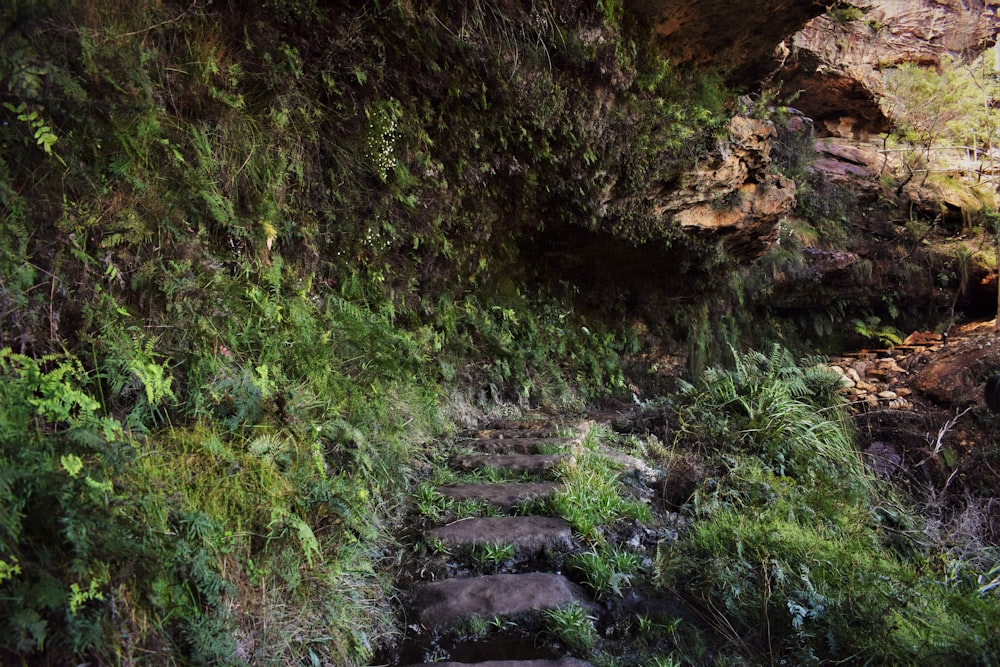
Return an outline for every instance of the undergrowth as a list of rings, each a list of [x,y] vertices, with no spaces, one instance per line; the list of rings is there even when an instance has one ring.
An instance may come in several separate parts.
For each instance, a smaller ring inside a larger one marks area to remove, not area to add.
[[[393,518],[429,441],[447,428],[441,410],[443,387],[463,383],[481,408],[495,401],[562,406],[626,392],[620,359],[637,345],[538,288],[511,288],[504,278],[517,263],[519,245],[556,219],[635,240],[678,241],[643,192],[650,181],[669,182],[726,128],[726,91],[716,78],[682,72],[659,58],[649,29],[615,6],[483,5],[376,3],[352,8],[270,1],[246,7],[198,2],[58,2],[27,0],[0,9],[0,459],[0,658],[5,662],[208,664],[360,664],[391,631],[378,562]]]
[[[215,321],[208,345],[190,328],[194,350],[188,377],[202,372],[197,391],[187,387],[185,409],[172,406],[173,421],[185,416],[184,426],[156,416],[160,404],[174,401],[168,358],[153,354],[151,345],[130,343],[129,363],[107,363],[95,374],[70,355],[33,359],[4,350],[2,403],[4,479],[0,558],[5,564],[2,645],[14,654],[66,653],[141,662],[152,650],[167,660],[219,664],[285,664],[310,657],[349,665],[365,658],[391,631],[383,578],[375,570],[378,549],[389,541],[389,519],[407,486],[409,466],[420,456],[421,445],[443,429],[436,387],[416,380],[422,361],[412,340],[379,315],[340,298],[326,303],[279,293],[282,269],[276,262],[269,273],[276,282],[266,290],[240,283],[248,298],[228,302],[241,308],[238,318]],[[109,388],[134,385],[139,395],[131,412],[110,401]]]
[[[898,538],[919,529],[918,519],[903,509],[898,499],[865,469],[834,393],[835,379],[813,362],[798,367],[787,352],[776,346],[770,355],[734,352],[734,367],[710,370],[699,383],[687,386],[681,398],[679,446],[699,449],[716,471],[702,482],[686,510],[694,520],[685,537],[662,551],[659,561],[660,584],[689,596],[727,641],[731,651],[755,661],[812,664],[864,660],[884,664],[990,664],[1000,648],[996,631],[1000,613],[995,595],[983,594],[973,580],[948,581],[932,566],[933,558],[915,542]]]
[[[591,430],[585,442],[587,447],[573,456],[557,468],[560,487],[545,503],[547,511],[566,520],[582,540],[599,546],[606,542],[605,532],[617,522],[625,520],[635,520],[649,523],[651,519],[649,507],[640,501],[623,494],[620,467],[604,455],[594,449],[600,436],[599,430]]]

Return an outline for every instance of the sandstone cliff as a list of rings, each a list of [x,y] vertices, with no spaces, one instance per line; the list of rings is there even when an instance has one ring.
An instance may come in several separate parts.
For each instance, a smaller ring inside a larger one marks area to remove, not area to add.
[[[758,80],[773,69],[772,54],[776,45],[824,11],[824,3],[816,1],[764,0],[736,3],[725,0],[706,0],[699,2],[676,0],[635,0],[628,5],[651,20],[662,39],[662,49],[671,60],[725,70],[734,82],[744,84]]]
[[[837,136],[858,136],[886,131],[891,123],[880,101],[885,93],[885,70],[901,63],[911,62],[933,67],[947,54],[969,59],[995,43],[1000,26],[997,10],[1000,4],[997,0],[930,0],[918,2],[906,0],[855,0],[848,8],[824,14],[810,21],[787,42],[788,56],[777,78],[783,82],[782,95],[796,96],[793,105],[815,120],[820,131]]]

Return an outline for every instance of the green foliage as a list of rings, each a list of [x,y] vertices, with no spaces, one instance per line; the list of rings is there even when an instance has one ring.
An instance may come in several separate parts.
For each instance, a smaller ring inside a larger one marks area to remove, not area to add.
[[[585,655],[592,651],[597,639],[597,634],[595,623],[597,619],[592,615],[577,601],[567,606],[546,610],[544,613],[546,620],[548,632],[554,637],[565,644],[574,651]]]
[[[859,8],[847,3],[840,3],[839,6],[832,6],[827,9],[827,15],[832,19],[838,23],[844,24],[860,20],[864,17],[864,12]]]
[[[609,459],[595,451],[583,451],[559,467],[560,488],[547,502],[550,512],[565,519],[582,539],[599,544],[605,541],[604,531],[612,524],[620,520],[631,519],[647,522],[650,518],[649,508],[639,501],[626,496],[620,481],[620,473]]]
[[[0,574],[4,653],[68,663],[144,662],[151,654],[177,663],[364,664],[387,625],[373,561],[425,442],[442,430],[439,382],[467,381],[487,400],[550,404],[623,394],[622,359],[636,344],[546,295],[495,284],[519,262],[519,248],[544,225],[579,225],[636,240],[677,241],[645,193],[650,182],[671,183],[725,128],[729,95],[718,77],[681,71],[661,59],[653,36],[612,0],[575,9],[383,4],[347,9],[311,2],[262,2],[248,8],[206,3],[66,3],[32,0],[0,9],[0,86],[7,96],[0,117],[0,346],[18,350],[1,358],[4,408]],[[644,515],[642,505],[621,499],[609,475],[588,472],[576,485],[580,497],[588,479],[607,489],[594,513],[604,521]],[[482,507],[440,507],[427,498],[429,511],[482,512]],[[579,529],[593,536],[600,530],[579,513]]]
[[[505,562],[510,561],[516,556],[516,549],[515,545],[508,543],[504,544],[492,543],[474,545],[471,552],[472,561],[479,567],[491,571],[496,571]]]
[[[420,483],[413,496],[417,511],[432,522],[440,522],[447,512],[453,508],[454,501],[440,492],[435,484],[424,481]]]
[[[4,102],[3,107],[12,114],[16,114],[17,120],[27,124],[32,138],[36,144],[40,148],[48,155],[52,156],[61,161],[60,157],[54,153],[52,148],[58,138],[36,109],[29,111],[26,103],[23,102],[16,106]]]
[[[832,406],[824,413],[816,412],[815,402],[830,400],[835,385],[829,372],[814,365],[805,370],[798,367],[789,353],[775,344],[768,356],[754,350],[742,355],[733,350],[735,367],[731,370],[709,369],[697,385],[686,385],[684,389],[686,400],[680,412],[683,437],[711,448],[717,442],[737,436],[732,446],[758,456],[766,467],[779,475],[803,480],[823,480],[846,491],[863,480],[861,459],[855,450],[842,413]],[[851,492],[865,492],[863,486]]]
[[[620,0],[598,0],[598,5],[604,17],[605,22],[609,24],[614,24],[621,20],[624,9],[623,4]]]
[[[135,430],[143,430],[153,425],[167,421],[166,408],[177,400],[172,388],[173,379],[169,374],[166,363],[154,350],[156,340],[150,337],[143,340],[144,334],[136,327],[131,327],[120,335],[116,328],[109,326],[104,339],[109,346],[108,355],[102,368],[109,396],[113,397],[114,408],[128,409],[125,425]]]
[[[162,343],[127,324],[128,311],[109,298],[92,306],[105,325],[92,350],[101,384],[89,384],[100,401],[78,388],[88,379],[80,364],[48,357],[38,361],[4,352],[5,371],[18,379],[4,384],[4,433],[13,434],[45,422],[66,422],[44,442],[82,441],[89,448],[122,431],[118,423],[99,416],[102,406],[123,416],[131,431],[149,434],[123,451],[137,450],[129,465],[121,467],[119,453],[112,458],[54,444],[42,463],[27,461],[59,482],[53,489],[23,493],[23,497],[65,503],[70,546],[73,539],[101,545],[98,570],[76,555],[81,564],[57,586],[47,588],[61,596],[34,602],[40,543],[59,543],[54,537],[26,540],[24,530],[18,550],[3,552],[4,587],[17,589],[18,608],[3,644],[26,653],[45,645],[47,651],[103,655],[111,651],[140,654],[154,644],[195,662],[231,663],[235,636],[264,661],[296,662],[297,656],[322,654],[338,664],[352,664],[371,651],[375,634],[384,631],[387,610],[374,608],[366,601],[383,597],[369,549],[386,538],[381,521],[396,494],[406,486],[406,462],[418,451],[419,443],[441,428],[434,389],[417,381],[424,363],[421,343],[393,326],[389,304],[373,295],[363,302],[359,286],[350,298],[330,294],[317,300],[309,278],[301,279],[276,258],[258,280],[216,273],[214,306],[226,309],[233,317],[205,317],[198,302],[173,304],[190,325],[183,331],[188,350],[173,364],[157,351]],[[203,420],[206,426],[158,431],[169,411]],[[13,468],[11,487],[20,496],[27,479],[41,488],[50,489],[46,476]],[[129,621],[118,638],[101,632],[112,602]],[[139,553],[144,566],[126,579],[123,574]],[[58,616],[59,604],[77,612],[68,622]],[[262,588],[270,592],[264,598],[239,592]],[[8,530],[17,530],[19,513],[12,514]],[[37,455],[40,449],[18,449],[19,455]]]
[[[603,545],[588,551],[571,555],[566,562],[567,569],[581,576],[584,584],[599,598],[615,595],[620,596],[624,588],[630,587],[633,577],[639,572],[641,561],[639,554],[616,547]]]
[[[989,52],[977,63],[967,65],[955,58],[943,58],[939,68],[925,68],[913,63],[903,63],[890,72],[889,81],[891,111],[902,126],[899,137],[905,141],[924,147],[939,143],[978,148],[987,145],[998,126],[997,112],[987,102],[995,91],[996,82],[992,79],[988,64],[993,58]]]
[[[859,319],[854,321],[854,329],[856,333],[866,338],[877,342],[882,345],[889,346],[902,344],[903,336],[901,332],[894,327],[887,325],[881,325],[881,319],[877,316],[873,315],[863,320]]]
[[[913,545],[900,545],[893,533],[912,524],[887,490],[879,486],[862,466],[836,404],[831,402],[826,375],[794,366],[786,352],[775,348],[769,357],[753,352],[735,355],[734,370],[709,369],[699,386],[689,386],[683,394],[681,444],[703,446],[720,471],[697,489],[691,511],[697,519],[687,535],[661,553],[658,567],[662,585],[683,588],[702,600],[730,641],[750,659],[819,664],[832,660],[872,659],[897,665],[945,660],[949,664],[980,660],[996,651],[996,638],[986,630],[997,622],[997,605],[982,598],[971,582],[945,589]]]
[[[35,360],[0,349],[0,563],[0,617],[0,648],[26,655],[49,646],[68,646],[77,651],[105,650],[107,613],[105,602],[109,585],[108,558],[124,555],[135,557],[142,553],[139,543],[115,516],[116,493],[109,476],[123,459],[120,424],[98,413],[99,404],[88,392],[91,383],[80,362],[71,356],[54,355]]]
[[[472,380],[487,385],[491,401],[514,400],[523,404],[555,404],[576,400],[569,387],[583,394],[583,398],[620,395],[626,386],[620,360],[635,344],[625,335],[591,326],[567,307],[550,298],[540,296],[531,298],[517,292],[512,295],[501,295],[486,303],[472,295],[459,305],[444,299],[433,316],[440,330],[432,344],[444,353],[443,364],[453,364],[463,358],[482,359],[482,363]]]

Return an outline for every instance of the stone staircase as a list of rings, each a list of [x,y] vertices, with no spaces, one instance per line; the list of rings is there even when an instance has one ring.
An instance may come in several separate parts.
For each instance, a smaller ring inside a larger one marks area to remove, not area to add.
[[[416,555],[409,580],[402,579],[405,637],[399,652],[387,664],[416,667],[589,667],[591,663],[568,655],[567,649],[538,631],[540,615],[549,610],[574,604],[591,605],[582,589],[556,570],[562,556],[577,547],[570,525],[561,519],[547,516],[513,514],[528,501],[539,501],[559,489],[553,473],[557,466],[571,456],[593,424],[587,422],[545,421],[526,420],[495,423],[490,428],[465,433],[457,444],[468,453],[452,456],[448,465],[455,471],[507,471],[503,477],[517,476],[510,481],[440,485],[438,492],[457,501],[473,501],[493,507],[489,516],[472,516],[425,528],[415,540],[466,563],[444,569],[417,562],[422,558]],[[461,557],[475,550],[506,544],[510,557],[492,571]],[[478,622],[480,627],[488,623],[492,630],[486,634],[468,630]]]

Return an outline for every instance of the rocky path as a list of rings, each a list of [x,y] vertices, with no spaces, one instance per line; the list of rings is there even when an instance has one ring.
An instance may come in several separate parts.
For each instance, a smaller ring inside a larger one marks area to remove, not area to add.
[[[481,667],[588,667],[590,663],[572,656],[558,641],[548,640],[537,629],[546,610],[590,604],[581,588],[558,572],[555,564],[576,545],[570,525],[561,519],[534,514],[528,509],[558,489],[553,473],[558,465],[574,454],[590,427],[589,423],[523,421],[494,424],[491,429],[465,433],[457,444],[466,452],[450,457],[450,469],[479,475],[484,480],[441,485],[424,500],[440,499],[443,506],[465,508],[457,518],[447,514],[442,525],[429,524],[413,537],[415,554],[401,579],[405,636],[398,654],[385,662],[394,665],[450,667],[477,665]]]

